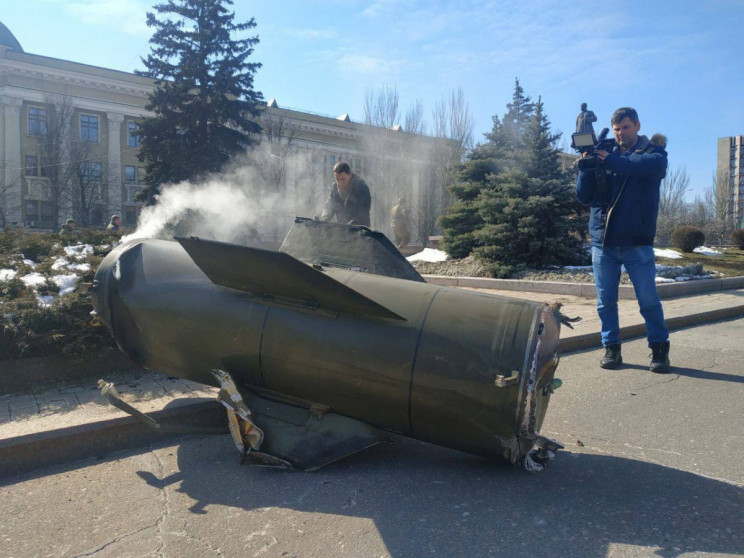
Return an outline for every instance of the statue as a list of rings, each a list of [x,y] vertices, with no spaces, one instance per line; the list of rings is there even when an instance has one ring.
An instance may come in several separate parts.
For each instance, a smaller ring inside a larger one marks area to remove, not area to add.
[[[410,241],[409,217],[405,198],[401,197],[391,211],[391,226],[393,230],[395,238],[395,244],[398,249],[405,248]]]
[[[587,109],[587,103],[581,103],[581,113],[577,116],[576,123],[576,132],[594,132],[592,123],[597,121],[597,117],[595,116],[594,112]]]

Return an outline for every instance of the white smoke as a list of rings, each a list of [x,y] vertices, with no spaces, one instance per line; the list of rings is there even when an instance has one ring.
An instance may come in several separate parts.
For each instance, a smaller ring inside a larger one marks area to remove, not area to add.
[[[270,154],[270,146],[262,147],[229,169],[202,182],[185,182],[163,186],[155,204],[144,208],[139,216],[137,230],[121,240],[125,241],[140,238],[159,238],[172,239],[173,235],[191,236],[228,242],[253,245],[263,242],[280,242],[290,227],[295,216],[313,216],[320,211],[326,189],[322,176],[317,176],[310,155],[291,153],[281,157]]]

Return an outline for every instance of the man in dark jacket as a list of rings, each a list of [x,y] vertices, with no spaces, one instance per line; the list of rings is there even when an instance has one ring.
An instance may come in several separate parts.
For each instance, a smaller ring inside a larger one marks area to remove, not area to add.
[[[651,371],[656,372],[667,372],[670,366],[668,332],[664,320],[662,305],[655,284],[655,263],[653,247],[660,196],[660,182],[664,178],[667,166],[666,139],[658,133],[650,139],[638,135],[640,123],[635,109],[625,107],[616,110],[611,119],[616,145],[611,152],[599,150],[596,155],[602,163],[597,171],[580,171],[577,182],[577,197],[582,203],[590,205],[589,227],[595,283],[597,294],[597,309],[601,321],[602,337],[605,354],[600,363],[602,368],[615,368],[622,364],[617,303],[621,266],[625,267],[633,284],[641,313],[645,321],[649,346],[652,350]]]
[[[348,224],[370,226],[370,218],[371,196],[368,186],[359,176],[352,172],[348,162],[339,162],[334,166],[333,171],[335,181],[330,190],[321,218],[325,221],[329,221],[335,218],[336,222]]]

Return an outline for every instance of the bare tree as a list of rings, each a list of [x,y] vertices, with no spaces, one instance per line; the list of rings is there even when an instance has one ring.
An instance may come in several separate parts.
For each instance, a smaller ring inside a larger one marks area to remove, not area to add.
[[[716,239],[719,244],[723,244],[728,237],[733,227],[730,211],[730,178],[727,171],[719,171],[713,176],[712,185],[705,192],[705,201],[710,210],[711,216],[710,220],[706,225],[706,234]]]
[[[671,237],[671,234],[675,228],[681,224],[681,219],[685,201],[684,203],[685,194],[689,188],[690,179],[685,168],[681,167],[674,170],[668,171],[661,183],[659,209],[657,227],[657,238],[660,243],[667,243]]]
[[[276,191],[283,194],[286,190],[286,158],[294,149],[294,142],[297,132],[296,128],[292,127],[284,115],[278,112],[270,112],[270,108],[263,111],[261,119],[262,130],[268,146],[268,151],[260,149],[254,151],[254,157],[260,160],[257,165],[262,174],[264,181],[267,185],[275,185]]]
[[[403,129],[408,133],[417,134],[425,134],[427,131],[427,125],[424,119],[424,107],[423,103],[420,99],[416,99],[416,101],[410,106],[406,112]]]
[[[70,178],[69,189],[69,195],[74,215],[79,225],[85,227],[101,224],[103,199],[102,195],[103,181],[103,165],[101,159],[96,150],[93,143],[69,137],[67,151],[69,158],[68,162]]]
[[[396,86],[383,85],[378,93],[375,89],[369,89],[366,94],[364,108],[364,112],[365,124],[386,128],[391,128],[399,123],[399,95]]]
[[[433,158],[435,165],[436,174],[440,189],[439,194],[443,208],[451,203],[449,188],[456,180],[458,166],[473,143],[474,120],[461,88],[457,88],[448,95],[443,95],[433,109],[432,118],[434,125],[434,134],[438,139],[438,146],[437,151]]]
[[[401,196],[408,197],[416,232],[425,247],[431,235],[435,233],[437,220],[449,198],[448,186],[456,180],[456,168],[471,145],[474,122],[461,88],[443,96],[432,112],[434,138],[421,138],[428,128],[425,122],[423,103],[417,99],[406,112],[404,134],[392,129],[399,120],[399,96],[395,87],[384,86],[380,91],[368,91],[365,101],[365,123],[378,127],[365,136],[365,149],[371,156],[365,170],[373,190],[374,205],[373,226],[387,227],[390,209]]]
[[[0,230],[7,230],[11,225],[9,214],[20,213],[20,187],[19,180],[13,180],[6,182],[5,177],[5,167],[0,165]]]
[[[364,108],[365,123],[375,128],[365,130],[363,141],[363,149],[367,155],[364,171],[364,177],[372,190],[373,201],[371,215],[372,226],[378,229],[389,231],[389,212],[400,194],[410,186],[403,158],[403,135],[400,130],[392,130],[399,121],[399,97],[396,87],[384,85],[379,90],[371,89],[367,91]]]
[[[437,220],[442,211],[441,196],[441,190],[439,185],[434,167],[432,165],[430,179],[420,191],[418,199],[413,203],[412,220],[413,227],[424,248],[428,246],[430,237],[436,232]]]
[[[693,201],[683,205],[679,212],[678,221],[678,225],[687,225],[696,227],[702,230],[706,229],[707,225],[712,219],[711,205],[707,203],[704,197],[696,195]]]
[[[57,229],[60,224],[60,213],[71,205],[71,186],[76,169],[70,164],[72,157],[71,149],[76,140],[74,135],[73,116],[74,110],[70,98],[66,96],[50,96],[45,97],[47,117],[45,130],[37,135],[37,143],[41,165],[41,176],[46,178],[48,185],[46,197],[52,206],[52,228]]]

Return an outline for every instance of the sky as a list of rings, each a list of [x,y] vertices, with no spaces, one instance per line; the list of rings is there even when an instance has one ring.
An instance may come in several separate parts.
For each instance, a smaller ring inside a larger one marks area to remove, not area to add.
[[[386,86],[398,89],[402,114],[416,101],[422,101],[428,120],[437,101],[461,87],[474,120],[474,140],[479,143],[491,128],[493,115],[503,116],[513,91],[515,77],[533,100],[541,97],[554,131],[564,132],[566,150],[582,101],[597,115],[596,132],[609,125],[611,114],[618,106],[633,106],[639,113],[642,134],[664,133],[668,138],[669,168],[686,170],[690,178],[689,201],[711,186],[716,164],[718,138],[744,134],[744,50],[740,39],[744,25],[744,0],[656,0],[642,3],[526,1],[424,0],[236,0],[233,6],[238,23],[254,18],[257,26],[246,34],[260,37],[251,61],[263,63],[254,83],[266,100],[275,98],[279,106],[336,117],[347,112],[352,121],[363,121],[365,96]],[[143,68],[140,58],[148,53],[152,29],[146,26],[146,14],[157,2],[137,0],[0,0],[0,20],[11,30],[26,52],[129,72]]]

